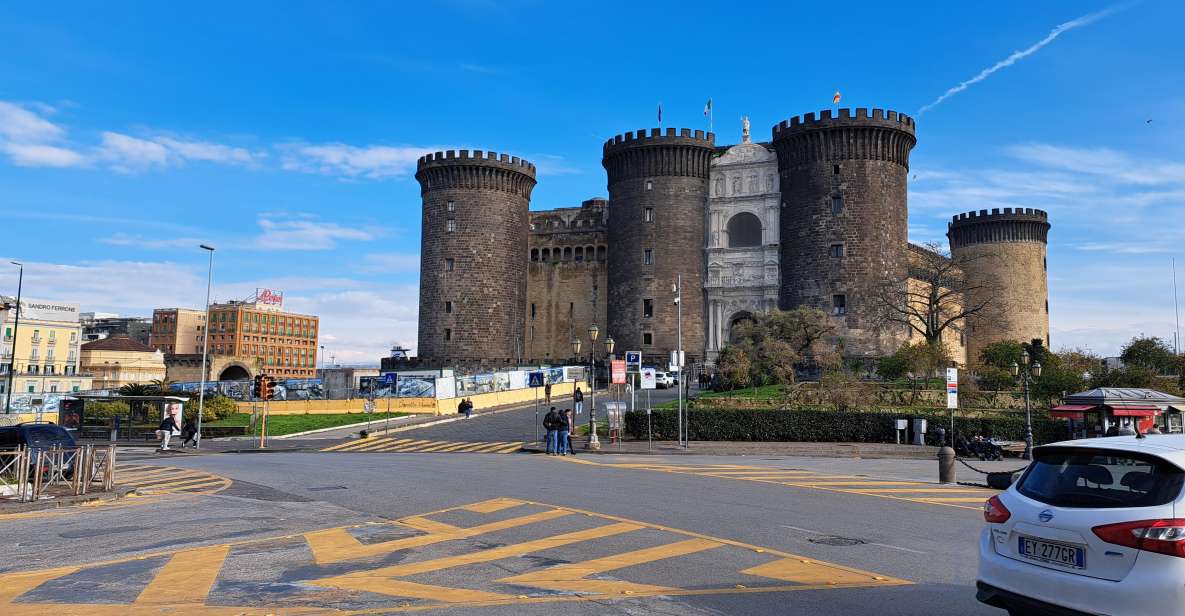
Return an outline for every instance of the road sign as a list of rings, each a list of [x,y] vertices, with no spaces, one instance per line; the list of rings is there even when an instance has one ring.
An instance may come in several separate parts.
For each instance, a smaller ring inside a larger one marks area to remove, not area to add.
[[[626,384],[626,364],[625,360],[611,360],[611,384]]]
[[[958,409],[958,372],[957,368],[948,368],[946,372],[947,404],[947,409]]]
[[[627,351],[625,354],[625,360],[628,368],[632,367],[632,371],[636,371],[641,367],[642,355],[640,351]]]
[[[386,385],[395,385],[397,378],[397,373],[387,373],[383,375],[383,383]]]
[[[641,389],[656,389],[656,369],[652,367],[641,368],[641,383],[640,385]]]
[[[670,354],[670,361],[671,371],[676,371],[685,365],[685,353],[682,351],[676,351],[672,350]]]
[[[528,373],[528,387],[540,387],[544,386],[544,373],[540,371]]]

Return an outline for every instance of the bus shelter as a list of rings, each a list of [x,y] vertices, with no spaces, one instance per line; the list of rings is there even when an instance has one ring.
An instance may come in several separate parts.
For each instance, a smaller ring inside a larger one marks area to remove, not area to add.
[[[112,440],[153,440],[161,420],[167,415],[173,416],[178,427],[184,425],[184,404],[189,401],[189,397],[164,395],[146,396],[126,396],[112,395],[108,396],[72,394],[79,402],[70,406],[74,412],[78,438]],[[94,403],[107,403],[122,402],[127,405],[127,412],[110,412],[111,405],[104,405],[100,413]]]
[[[1104,436],[1117,430],[1130,429],[1145,433],[1155,425],[1162,433],[1183,433],[1182,415],[1185,411],[1185,398],[1150,389],[1136,388],[1096,388],[1065,397],[1063,403],[1049,411],[1052,417],[1068,420],[1073,438],[1091,438]]]

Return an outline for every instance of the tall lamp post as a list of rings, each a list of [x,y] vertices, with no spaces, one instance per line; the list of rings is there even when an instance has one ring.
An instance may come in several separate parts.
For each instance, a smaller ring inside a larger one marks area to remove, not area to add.
[[[1027,460],[1032,460],[1033,438],[1029,390],[1033,379],[1040,378],[1042,369],[1039,361],[1031,361],[1030,355],[1027,350],[1022,350],[1022,360],[1020,364],[1013,362],[1011,366],[1012,374],[1021,378],[1023,385],[1026,417],[1025,428],[1025,446],[1023,458]]]
[[[200,248],[207,251],[209,256],[208,267],[207,293],[205,307],[205,317],[203,329],[202,360],[199,395],[199,406],[197,420],[197,434],[195,438],[195,449],[200,449],[202,420],[202,416],[204,409],[204,398],[207,369],[208,335],[210,324],[209,312],[212,281],[212,261],[215,248],[201,243]]]
[[[23,264],[15,261],[9,262],[19,267],[18,280],[18,289],[16,300],[12,341],[12,349],[8,365],[8,370],[5,403],[5,414],[10,413],[11,401],[13,394],[15,368],[16,350],[18,338],[19,324],[21,313],[21,295],[23,283]]]

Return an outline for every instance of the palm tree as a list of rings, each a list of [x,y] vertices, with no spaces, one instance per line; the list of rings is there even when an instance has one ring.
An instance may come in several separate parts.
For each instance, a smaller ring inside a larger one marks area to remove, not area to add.
[[[117,391],[121,396],[149,396],[156,395],[159,391],[154,385],[135,383],[129,383],[120,387]]]
[[[169,394],[170,388],[176,382],[166,379],[155,379],[150,382],[152,387],[158,395],[165,395]]]

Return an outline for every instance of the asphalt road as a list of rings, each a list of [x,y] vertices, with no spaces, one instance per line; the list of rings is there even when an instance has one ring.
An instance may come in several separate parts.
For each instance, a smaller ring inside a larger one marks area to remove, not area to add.
[[[858,461],[705,457],[604,456],[570,459],[536,455],[450,455],[439,453],[271,453],[206,455],[172,459],[161,463],[232,480],[229,485],[211,483],[207,476],[170,470],[154,480],[149,463],[137,462],[138,480],[159,489],[152,495],[115,504],[0,518],[7,554],[0,562],[0,614],[27,614],[381,614],[420,611],[435,614],[737,614],[903,615],[998,614],[974,601],[975,541],[983,520],[977,506],[987,492],[966,488],[942,489],[918,482],[922,466],[895,471],[888,460],[866,468]],[[168,489],[174,476],[212,488],[192,493]]]

